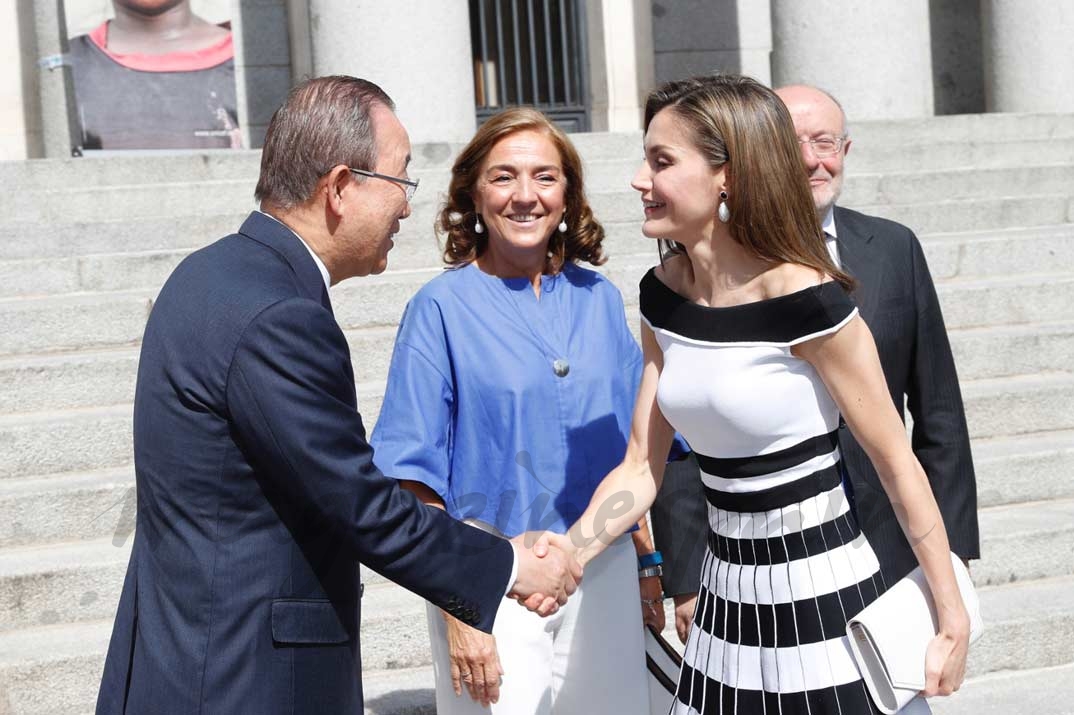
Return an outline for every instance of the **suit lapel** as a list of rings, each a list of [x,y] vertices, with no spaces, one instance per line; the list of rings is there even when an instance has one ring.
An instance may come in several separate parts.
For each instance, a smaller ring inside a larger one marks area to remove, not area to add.
[[[834,217],[836,228],[836,240],[842,267],[854,277],[857,282],[853,295],[867,324],[874,316],[879,302],[884,274],[881,257],[870,245],[874,238],[872,231],[852,213],[835,206]]]
[[[301,293],[306,297],[319,302],[332,313],[330,298],[321,273],[309,252],[293,231],[275,219],[263,213],[255,211],[243,223],[239,233],[269,248],[279,254],[289,265],[297,278]]]

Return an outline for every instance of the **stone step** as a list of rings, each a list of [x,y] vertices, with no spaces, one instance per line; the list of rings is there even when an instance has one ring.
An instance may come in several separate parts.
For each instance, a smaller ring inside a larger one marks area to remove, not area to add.
[[[972,141],[907,143],[900,141],[889,144],[880,143],[876,140],[853,137],[853,151],[846,160],[847,169],[852,174],[864,172],[895,172],[934,171],[958,168],[974,168],[980,170],[1017,166],[1021,164],[1074,163],[1074,137],[1060,138],[990,140],[982,138]]]
[[[132,464],[132,405],[115,406],[72,410],[10,414],[0,415],[0,454],[4,455],[0,463],[0,480],[30,476],[105,469]]]
[[[9,330],[0,348],[0,355],[22,354],[131,345],[140,340],[156,289],[137,289],[99,293],[82,293],[48,296],[0,298],[0,322]],[[937,285],[948,329],[1074,320],[1074,274],[1063,272],[946,281]],[[439,269],[397,270],[380,275],[342,283],[331,291],[336,319],[345,330],[372,327],[389,327],[397,325],[406,303],[423,284],[440,273]],[[619,287],[628,306],[637,306],[637,283],[654,262],[650,255],[609,263],[600,269]]]
[[[961,168],[947,168],[927,171],[917,167],[905,171],[867,172],[857,165],[848,169],[841,204],[851,207],[869,205],[901,205],[933,202],[937,200],[977,199],[996,196],[1034,196],[1050,194],[1071,195],[1074,188],[1074,160],[1063,163],[1062,159],[1045,158],[1037,165],[1029,165],[1023,161],[1020,165],[993,168],[987,171],[972,165]],[[630,210],[635,218],[640,214],[640,194],[626,190],[641,162],[633,158],[626,160],[591,164],[597,169],[587,176],[587,189],[596,204],[598,196],[602,210],[594,209],[599,220],[630,220],[620,212]],[[616,209],[606,208],[612,201],[616,202]]]
[[[948,330],[965,328],[1059,322],[1074,320],[1074,276],[1069,273],[1059,273],[951,281],[938,284],[937,291]]]
[[[0,209],[12,222],[37,221],[59,223],[108,220],[113,218],[180,217],[203,212],[215,214],[256,209],[253,193],[256,182],[245,178],[238,180],[230,179],[190,182],[172,180],[109,186],[75,185],[26,191],[22,196],[8,195],[0,200]]]
[[[978,486],[978,507],[985,508],[1025,502],[1074,498],[1074,431],[1058,431],[1001,438],[973,440],[972,449]]]
[[[140,275],[155,287],[167,276],[166,264],[175,264],[180,255],[236,231],[247,213],[234,205],[221,214],[211,214],[200,206],[197,214],[174,218],[134,218],[123,212],[123,220],[104,218],[79,222],[23,221],[6,220],[0,227],[0,277],[5,295],[95,289]],[[1017,222],[999,223],[978,222],[980,236],[996,239],[1009,238],[1014,242],[975,247],[962,258],[951,247],[975,237],[964,233],[970,226],[959,224],[935,230],[963,231],[929,253],[930,264],[937,276],[956,275],[960,260],[972,262],[962,273],[1007,272],[1017,270],[1004,262],[997,265],[994,258],[1023,253],[1032,260],[1042,251],[1059,250],[1069,261],[1069,225],[1063,226],[995,231],[998,226],[1018,226]],[[390,260],[394,267],[439,267],[440,250],[431,226],[431,206],[424,217],[414,216],[403,222]],[[624,192],[616,216],[600,216],[609,233],[607,252],[615,259],[626,253],[639,252],[655,255],[652,241],[641,236],[636,197]],[[902,220],[922,235],[929,231],[914,222],[913,212],[901,206]],[[1046,222],[1026,212],[1023,223],[1032,227]],[[1047,244],[1031,249],[1022,240],[1030,242],[1042,231],[1047,233],[1038,237]],[[115,260],[104,257],[135,253],[117,266]],[[48,259],[85,257],[85,260],[44,261]],[[7,263],[31,258],[41,263]],[[1051,200],[1042,202],[1054,214]]]
[[[105,656],[112,629],[112,617],[102,621],[39,627],[28,627],[0,634],[0,699],[8,715],[74,715],[94,712]]]
[[[86,255],[154,251],[193,250],[236,231],[248,213],[237,207],[230,207],[228,211],[218,214],[201,211],[178,220],[174,218],[125,218],[108,217],[97,220],[68,223],[39,220],[25,221],[6,221],[0,224],[0,259],[10,260],[50,258],[67,258]],[[10,271],[5,271],[4,275],[10,278]]]
[[[915,154],[914,147],[944,144],[972,145],[1030,141],[1050,141],[1074,138],[1074,114],[1006,114],[988,113],[984,114],[938,116],[916,119],[851,121],[848,131],[856,145],[851,160],[875,149]],[[641,132],[619,133],[588,133],[571,135],[572,140],[582,155],[592,159],[611,159],[634,155],[640,160]]]
[[[987,508],[979,512],[982,558],[972,564],[973,580],[978,587],[1041,579],[1058,576],[1074,575],[1074,498]]]
[[[134,529],[134,477],[132,465],[117,468],[31,477],[11,477],[0,481],[0,547],[108,538],[116,545],[124,545]],[[973,447],[978,489],[978,505],[983,514],[993,514],[992,507],[1039,501],[1074,499],[1074,430],[994,439],[974,440]],[[378,574],[364,569],[363,579],[371,583],[384,582]],[[984,530],[989,537],[1002,533],[990,527]]]
[[[363,686],[365,705],[365,715],[436,715],[435,698],[435,683],[432,665],[413,668],[393,670],[375,671],[363,676]]]
[[[111,616],[96,621],[40,627],[26,627],[0,634],[0,678],[11,715],[92,712],[112,622]],[[1017,675],[1031,678],[1037,669],[1069,666],[1074,660],[1074,602],[1068,597],[1074,588],[1074,576],[980,588],[986,635],[971,650],[968,676],[976,679],[998,671],[1018,671]],[[407,668],[379,669],[374,659],[363,658],[368,711],[384,715],[432,712],[426,709],[432,698],[431,668],[426,657],[424,663]],[[363,652],[386,632],[366,630],[365,620],[381,609],[380,596],[363,603]],[[420,602],[410,615],[412,627],[424,622]],[[972,680],[951,704],[970,696],[979,680]],[[425,638],[424,627],[415,627],[418,637],[404,642],[404,656],[410,659],[409,641]],[[956,714],[975,710],[952,710]],[[389,603],[385,615],[392,613]],[[390,650],[390,642],[382,650]]]
[[[1006,276],[1025,273],[1074,271],[1074,223],[1053,226],[985,232],[963,232],[925,236],[922,241],[934,279]],[[171,250],[145,250],[98,253],[77,256],[25,258],[0,261],[0,298],[80,292],[103,292],[160,287],[178,263],[192,250],[179,247]],[[440,246],[430,231],[421,232],[416,224],[408,224],[396,238],[390,257],[392,269],[440,268],[443,264]],[[606,223],[605,253],[612,263],[641,258],[656,262],[656,242],[642,235],[640,222]],[[240,219],[236,223],[221,230],[234,231]]]
[[[133,347],[0,357],[0,403],[14,406],[13,411],[39,411],[124,404],[133,401],[139,347]],[[1064,322],[952,330],[949,334],[960,377],[963,381],[1014,375],[1061,371],[1069,368],[1069,356],[1074,353],[1074,320]],[[384,381],[386,377],[394,345],[396,329],[392,326],[346,330],[356,377],[359,382]],[[636,333],[640,323],[637,308],[627,312],[627,322]]]
[[[1007,671],[967,680],[958,694],[948,698],[936,697],[928,701],[935,715],[1006,715],[1023,712],[1038,715],[1073,715],[1074,709],[1070,704],[1074,697],[1074,664],[1023,672]],[[435,715],[435,684],[432,666],[394,671],[380,671],[364,677],[365,715]]]
[[[141,339],[156,291],[137,290],[116,292],[77,294],[57,296],[0,299],[0,324],[6,327],[5,339],[0,346],[0,355],[133,345]]]
[[[969,142],[908,143],[900,142],[894,145],[866,144],[864,139],[853,137],[853,150],[846,160],[847,181],[866,174],[936,172],[963,169],[983,170],[1006,169],[1022,166],[1035,166],[1069,164],[1074,163],[1074,138],[1013,140],[996,142],[987,141]],[[640,138],[635,147],[626,147],[623,156],[607,158],[589,158],[585,162],[585,180],[587,187],[613,187],[624,186],[632,179],[642,163]]]
[[[971,381],[961,386],[971,439],[1074,429],[1074,373],[1062,372],[1042,375],[1027,375]]]
[[[119,468],[133,463],[132,433],[133,420],[131,403],[109,406],[0,415],[0,454],[4,455],[0,463],[0,480],[72,472]],[[384,381],[380,380],[356,385],[358,406],[368,434],[378,418],[383,397]]]
[[[0,211],[10,221],[60,223],[107,220],[118,216],[134,219],[232,213],[255,208],[253,197],[256,175],[245,178],[189,181],[167,174],[167,180],[111,185],[73,182],[59,191],[52,185],[0,195]],[[940,170],[876,173],[852,172],[847,175],[843,203],[849,206],[900,206],[928,204],[937,200],[991,200],[996,196],[1022,199],[1053,195],[1071,197],[1074,180],[1074,164],[1064,164],[1049,160],[1045,165],[1032,166],[1025,163],[983,171],[977,167]],[[641,218],[639,194],[630,188],[630,181],[638,167],[628,162],[606,163],[586,186],[596,217],[602,221],[635,221]],[[447,190],[450,175],[443,169],[412,172],[423,184],[411,204],[413,215],[403,223],[422,232],[430,232]]]
[[[0,631],[108,618],[115,612],[133,540],[125,527],[112,536],[55,544],[3,548],[0,555]],[[979,587],[1040,582],[1074,576],[1074,500],[1069,499],[984,509],[980,514],[982,541],[982,559],[972,565],[973,576]],[[423,599],[381,578],[368,580],[363,601],[363,661],[370,670],[410,667],[427,663],[429,658]],[[1074,599],[1068,606],[1074,610]]]
[[[983,113],[978,114],[951,115],[901,120],[850,121],[849,134],[863,145],[904,145],[910,137],[912,143],[991,143],[1031,139],[1048,140],[1074,137],[1074,114],[1014,114]]]
[[[129,405],[134,397],[140,346],[118,348],[0,357],[0,404],[9,405],[11,412],[33,412]],[[382,384],[386,379],[397,328],[389,326],[350,330],[346,332],[357,382]]]
[[[1062,145],[1074,136],[1074,120],[1070,114],[987,114],[946,116],[907,120],[851,122],[850,133],[855,148],[850,159],[855,162],[879,161],[881,166],[909,159],[911,163],[894,163],[901,167],[948,166],[993,161],[1004,147],[1013,146],[1007,165],[1022,164],[1036,156],[1028,147]],[[7,162],[0,165],[0,186],[53,187],[58,173],[75,185],[112,185],[157,182],[163,176],[195,182],[248,178],[255,179],[260,165],[260,151],[207,151],[198,152],[132,151],[80,158]],[[571,134],[571,139],[583,158],[591,162],[631,157],[641,161],[642,132]],[[437,142],[413,146],[412,170],[448,169],[463,144]],[[940,149],[960,147],[964,148],[945,156]]]
[[[985,629],[984,635],[971,649],[967,673],[971,678],[1002,670],[1027,670],[1074,663],[1074,598],[1074,575],[1036,581],[1018,582],[1007,585],[981,588],[979,592]]]
[[[949,337],[959,376],[963,381],[1068,370],[1070,366],[1070,356],[1074,354],[1074,321],[1059,322],[950,330]]]
[[[132,538],[117,547],[111,538],[42,546],[0,549],[0,632],[29,627],[107,619],[114,616],[129,558]]]
[[[118,467],[132,463],[131,432],[131,408],[130,404],[95,408],[23,413],[0,416],[0,451],[7,455],[0,465],[0,479]],[[985,438],[1074,429],[1074,375],[1066,373],[972,380],[964,384],[963,392],[971,438]],[[383,399],[384,377],[357,385],[358,406],[368,432],[375,425]]]
[[[135,482],[133,468],[128,467],[42,477],[0,480],[0,547],[25,546],[33,544],[74,541],[85,539],[111,538],[114,545],[122,546],[131,535],[135,526]]]
[[[1021,671],[1001,671],[966,681],[958,693],[948,698],[934,698],[929,701],[935,715],[1011,715],[1017,713],[1031,713],[1035,715],[1074,715],[1074,662],[1052,667]]]
[[[11,406],[10,411],[29,412],[128,404],[133,402],[140,347],[134,346],[100,350],[90,350],[39,355],[0,357],[0,403]]]
[[[973,677],[1000,670],[1048,667],[1074,661],[1074,599],[1068,598],[1074,587],[1074,577],[1068,573],[1046,578],[988,586],[981,583],[979,571],[988,567],[975,563],[972,568],[981,599],[986,636],[972,648],[968,672]],[[366,672],[418,668],[430,664],[424,602],[416,596],[390,583],[367,585],[363,609],[363,666]],[[668,601],[665,638],[678,647]],[[397,620],[396,626],[384,626],[378,613],[387,621]],[[1037,646],[1033,636],[1048,633]],[[1014,558],[1020,554],[1012,546],[1009,551]],[[393,639],[382,645],[378,641],[383,637]]]
[[[844,192],[840,200],[847,206],[888,204],[897,205],[924,203],[938,199],[948,200],[988,198],[994,196],[1033,196],[1047,194],[1071,194],[1074,189],[1074,164],[1055,164],[1044,166],[995,169],[984,171],[976,167],[944,171],[873,174],[849,173],[846,179]]]
[[[889,219],[912,227],[916,232],[924,234],[982,229],[1051,225],[1074,221],[1074,200],[1069,192],[1050,195],[1018,196],[1003,195],[995,197],[947,200],[916,204],[901,204],[847,205],[864,213]]]
[[[1074,715],[1074,663],[1059,666],[1023,671],[1005,671],[968,679],[955,696],[930,698],[929,704],[935,715],[1010,715],[1014,713],[1032,713],[1036,715]],[[365,715],[435,715],[435,684],[432,666],[374,673],[364,676]]]
[[[959,278],[963,279],[1007,276],[1030,273],[1051,273],[1074,272],[1074,222],[1059,225],[991,230],[962,231],[953,233],[934,233],[920,237],[932,277],[937,281]]]

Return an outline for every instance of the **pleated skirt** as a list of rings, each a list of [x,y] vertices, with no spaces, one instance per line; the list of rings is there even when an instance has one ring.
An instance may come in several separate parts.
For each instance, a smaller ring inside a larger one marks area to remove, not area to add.
[[[877,713],[853,659],[845,631],[847,621],[886,590],[875,555],[851,512],[842,485],[830,478],[811,480],[815,486],[791,504],[756,512],[739,510],[750,501],[747,495],[714,495],[708,489],[710,534],[694,619],[671,714],[856,715]]]

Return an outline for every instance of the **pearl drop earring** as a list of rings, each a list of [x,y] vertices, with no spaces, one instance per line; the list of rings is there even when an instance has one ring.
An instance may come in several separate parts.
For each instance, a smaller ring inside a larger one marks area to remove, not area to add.
[[[727,191],[721,191],[719,194],[721,201],[718,207],[717,216],[722,223],[728,223],[732,217],[727,203],[728,195]]]

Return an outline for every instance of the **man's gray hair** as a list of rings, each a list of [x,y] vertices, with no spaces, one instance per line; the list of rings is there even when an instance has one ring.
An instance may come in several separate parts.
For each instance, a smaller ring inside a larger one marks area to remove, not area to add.
[[[274,113],[267,130],[261,158],[260,173],[254,197],[286,211],[311,199],[320,176],[341,163],[357,169],[374,170],[376,163],[376,143],[370,115],[371,106],[378,103],[394,111],[394,103],[379,86],[366,80],[348,76],[337,75],[310,79],[293,88],[282,106]]]

